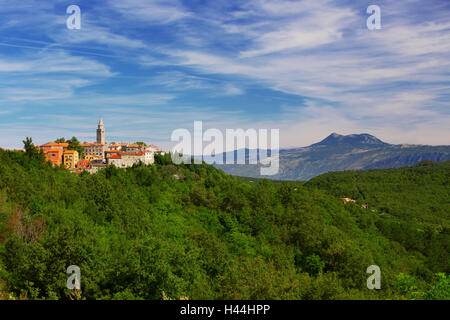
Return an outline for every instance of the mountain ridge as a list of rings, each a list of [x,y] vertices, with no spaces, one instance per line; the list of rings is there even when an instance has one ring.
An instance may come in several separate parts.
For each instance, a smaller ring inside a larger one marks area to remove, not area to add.
[[[382,141],[374,136],[367,133],[357,134],[341,135],[335,132],[333,132],[323,140],[317,143],[311,145],[308,147],[324,145],[343,144],[358,144],[375,146],[386,145],[392,145]]]
[[[283,180],[307,180],[320,174],[332,171],[395,168],[414,165],[424,160],[429,160],[438,162],[450,160],[450,146],[441,146],[398,144],[387,143],[368,133],[343,135],[334,132],[322,140],[305,147],[285,149],[280,149],[280,166],[278,174],[271,176],[260,176],[260,165],[238,164],[232,164],[214,165],[218,168],[232,175]],[[246,149],[246,159],[248,159],[248,149]],[[233,152],[224,154],[230,156]]]

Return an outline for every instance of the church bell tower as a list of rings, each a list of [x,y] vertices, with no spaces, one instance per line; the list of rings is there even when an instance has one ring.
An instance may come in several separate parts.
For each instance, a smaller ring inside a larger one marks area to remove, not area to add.
[[[103,121],[101,117],[98,125],[97,134],[97,143],[100,144],[105,144],[105,131]]]

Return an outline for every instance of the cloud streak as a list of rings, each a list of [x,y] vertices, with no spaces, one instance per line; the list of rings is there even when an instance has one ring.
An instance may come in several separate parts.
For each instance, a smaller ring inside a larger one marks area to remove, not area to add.
[[[168,127],[185,124],[187,120],[207,120],[223,127],[255,127],[280,128],[282,147],[312,143],[333,131],[344,133],[370,132],[389,142],[450,144],[449,106],[450,88],[450,5],[445,1],[429,1],[425,7],[421,1],[382,2],[382,30],[367,31],[365,4],[343,1],[318,0],[314,1],[266,0],[232,1],[219,0],[198,4],[186,1],[126,1],[110,0],[104,8],[82,0],[83,29],[76,32],[64,28],[66,17],[63,0],[39,8],[36,1],[25,0],[15,7],[6,1],[0,8],[0,17],[5,22],[0,28],[0,45],[4,49],[0,55],[0,111],[9,108],[28,108],[35,120],[44,123],[49,112],[61,113],[61,105],[72,106],[78,104],[83,117],[111,113],[110,124],[120,127],[114,134],[129,136],[134,129],[140,137],[150,136],[169,139]],[[117,109],[130,110],[126,122],[115,121],[111,115],[119,117]],[[4,121],[22,123],[10,113],[2,113]],[[151,122],[151,129],[139,126]],[[73,116],[73,111],[67,111],[66,116]]]

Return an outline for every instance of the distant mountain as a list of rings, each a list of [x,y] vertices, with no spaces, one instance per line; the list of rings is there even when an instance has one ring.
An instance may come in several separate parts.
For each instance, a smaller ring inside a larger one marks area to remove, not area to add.
[[[278,174],[273,176],[261,176],[259,165],[240,164],[214,165],[218,168],[232,175],[260,178],[265,177],[270,179],[291,180],[307,180],[320,174],[332,171],[355,170],[382,168],[392,168],[415,165],[423,160],[442,161],[450,160],[450,146],[404,145],[395,145],[384,142],[369,134],[360,134],[342,135],[333,133],[323,140],[307,147],[280,150],[280,169]],[[233,153],[226,153],[228,157]],[[248,160],[248,150],[246,152]]]
[[[369,134],[361,134],[341,135],[336,133],[332,133],[327,137],[323,140],[315,144],[313,144],[309,147],[326,146],[341,145],[346,144],[354,146],[352,147],[359,146],[385,146],[390,145]]]

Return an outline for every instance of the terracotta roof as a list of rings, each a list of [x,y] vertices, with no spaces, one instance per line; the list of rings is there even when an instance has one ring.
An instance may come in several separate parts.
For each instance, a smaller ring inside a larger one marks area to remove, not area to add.
[[[121,158],[118,154],[114,154],[107,157],[110,159],[121,159]]]
[[[64,153],[65,154],[69,153],[70,154],[77,152],[76,150],[65,150]]]
[[[50,142],[42,145],[43,146],[54,146],[58,145],[58,144],[54,142]]]
[[[56,146],[60,146],[65,148],[68,147],[69,144],[67,143],[59,143],[53,142],[49,142],[40,146],[43,147]]]

